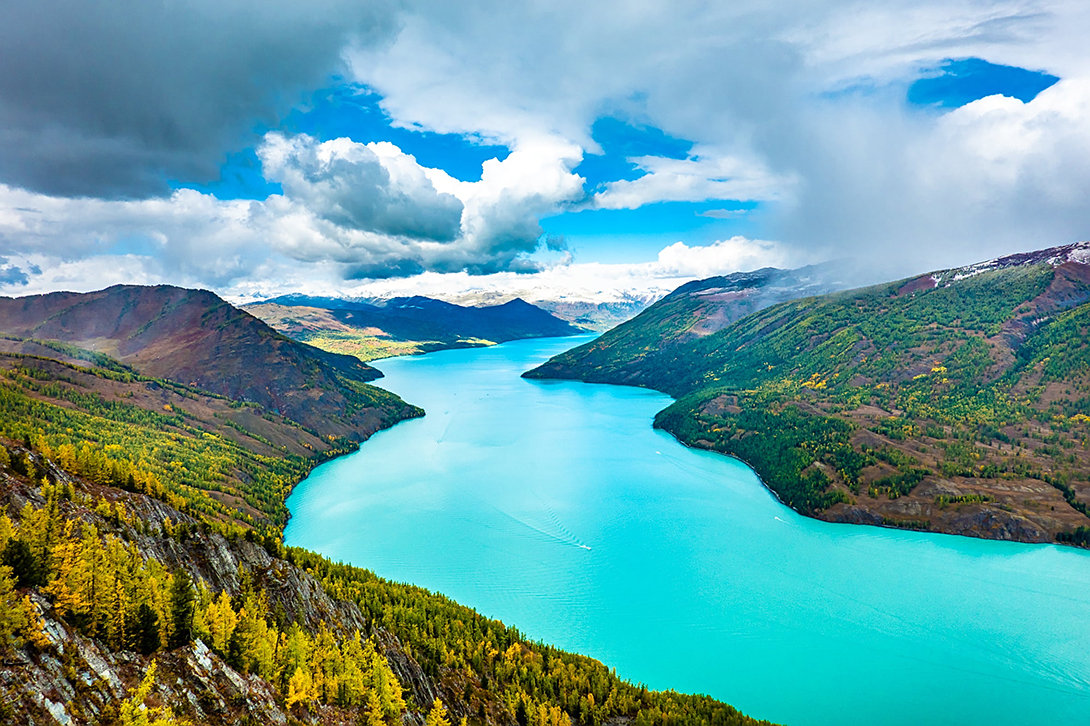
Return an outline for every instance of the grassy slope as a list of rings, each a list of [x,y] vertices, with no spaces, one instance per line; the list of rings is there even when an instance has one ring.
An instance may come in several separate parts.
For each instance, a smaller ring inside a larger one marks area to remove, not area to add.
[[[1090,452],[1086,414],[1090,399],[1090,368],[1086,344],[1090,276],[1085,265],[1067,264],[1056,268],[1044,263],[996,269],[932,289],[931,276],[785,303],[754,313],[713,334],[647,351],[664,334],[657,325],[676,325],[680,311],[650,309],[613,337],[622,343],[589,351],[570,351],[531,373],[653,386],[681,398],[655,420],[685,442],[738,456],[750,463],[785,502],[801,512],[830,519],[876,523],[1030,541],[1077,538],[1078,528],[1090,525],[1085,512],[1090,499]]]
[[[355,326],[342,319],[332,310],[309,306],[271,303],[246,305],[246,310],[276,330],[294,339],[326,351],[353,356],[364,362],[402,355],[413,355],[454,346],[458,342],[435,340],[420,336],[404,337],[391,334],[377,326]]]

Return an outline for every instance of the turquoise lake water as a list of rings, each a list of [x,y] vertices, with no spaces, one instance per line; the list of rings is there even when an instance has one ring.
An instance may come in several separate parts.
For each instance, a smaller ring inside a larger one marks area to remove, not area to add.
[[[286,541],[372,570],[383,577],[424,586],[520,628],[527,636],[599,658],[626,678],[655,688],[708,693],[754,716],[794,725],[873,724],[1090,724],[1090,552],[849,525],[834,525],[802,517],[778,503],[746,465],[719,455],[687,449],[650,425],[654,414],[671,400],[660,393],[625,387],[522,380],[520,373],[585,339],[534,340],[378,362],[382,386],[427,409],[427,416],[378,433],[355,453],[319,466],[291,495]]]

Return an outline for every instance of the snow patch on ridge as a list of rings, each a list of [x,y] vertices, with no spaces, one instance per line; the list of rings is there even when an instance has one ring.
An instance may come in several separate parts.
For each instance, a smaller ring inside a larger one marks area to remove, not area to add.
[[[1014,267],[1042,264],[1057,266],[1067,263],[1090,265],[1090,240],[1031,252],[1014,254],[939,273],[935,278],[937,283],[947,286],[989,271]]]

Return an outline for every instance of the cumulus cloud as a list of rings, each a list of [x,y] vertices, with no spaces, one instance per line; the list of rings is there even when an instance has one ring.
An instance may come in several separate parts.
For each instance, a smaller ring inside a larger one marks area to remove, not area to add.
[[[225,201],[191,190],[180,190],[166,198],[122,202],[96,199],[54,197],[0,185],[0,253],[13,259],[25,259],[48,271],[61,263],[77,263],[85,258],[146,258],[145,269],[177,274],[178,279],[206,285],[223,285],[259,266],[266,251],[264,239],[268,230],[259,225],[261,203],[245,201]],[[118,271],[133,269],[119,263]]]
[[[320,143],[305,135],[289,138],[281,134],[269,133],[259,151],[266,179],[280,183],[286,195],[308,207],[316,215],[341,228],[443,242],[452,241],[460,231],[462,204],[454,195],[437,191],[425,172],[414,159],[390,143],[359,144],[346,138]]]
[[[285,271],[304,263],[327,285],[340,285],[347,279],[402,277],[427,271],[489,273],[501,270],[533,271],[543,264],[530,256],[541,246],[557,247],[557,240],[544,240],[538,219],[583,196],[583,179],[570,171],[581,159],[579,148],[544,138],[523,144],[504,159],[485,162],[479,182],[462,182],[437,169],[425,167],[388,142],[364,144],[345,139],[320,142],[306,135],[292,136],[268,134],[258,151],[267,177],[280,183],[284,191],[262,200],[224,200],[189,189],[177,190],[168,197],[126,201],[52,196],[0,184],[0,255],[20,256],[50,269],[85,258],[97,273],[100,261],[114,255],[128,260],[98,283],[124,275],[225,288],[269,275],[284,279]],[[27,283],[16,267],[4,278],[0,269],[0,286]],[[36,284],[69,282],[62,272],[38,279]]]
[[[483,164],[481,180],[473,183],[459,182],[436,172],[433,177],[438,184],[463,200],[465,211],[463,215],[463,231],[471,250],[509,256],[512,261],[535,250],[542,234],[539,219],[583,198],[584,179],[571,171],[583,157],[578,146],[553,137],[535,137],[518,142],[505,160],[492,159]],[[487,262],[483,264],[468,264],[470,271],[489,272],[504,268]]]
[[[582,157],[578,147],[547,138],[522,141],[504,160],[492,159],[484,162],[479,182],[461,182],[440,169],[424,167],[393,144],[385,142],[362,144],[345,138],[320,143],[307,136],[287,137],[271,133],[259,151],[268,177],[282,183],[285,195],[271,197],[264,206],[267,216],[292,220],[289,227],[275,230],[276,245],[293,256],[307,261],[328,260],[344,263],[348,278],[404,276],[426,270],[449,271],[467,270],[481,274],[505,269],[532,270],[541,266],[529,257],[543,241],[539,219],[583,197],[583,179],[570,171]]]

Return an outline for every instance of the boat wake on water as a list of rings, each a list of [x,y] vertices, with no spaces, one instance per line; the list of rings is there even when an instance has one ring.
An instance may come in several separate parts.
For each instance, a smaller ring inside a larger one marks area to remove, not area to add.
[[[493,509],[509,519],[554,542],[588,551],[592,551],[592,547],[584,543],[562,524],[553,510],[546,505],[544,509],[549,518],[551,526],[546,525],[540,526],[532,522],[512,514],[492,504]]]

